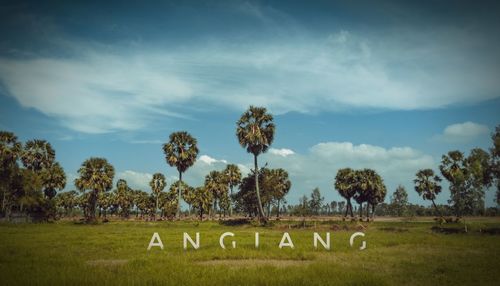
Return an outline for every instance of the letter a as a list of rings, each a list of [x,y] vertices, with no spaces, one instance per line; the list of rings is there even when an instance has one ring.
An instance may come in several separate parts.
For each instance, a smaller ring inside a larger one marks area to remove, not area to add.
[[[279,247],[280,249],[284,247],[289,247],[293,249],[294,247],[294,245],[291,239],[289,234],[286,231],[283,235],[282,239],[279,245]],[[287,242],[284,241],[286,240]]]
[[[152,247],[157,246],[158,246],[163,250],[164,247],[159,235],[157,232],[155,232],[152,237],[150,241],[149,245],[147,249],[149,251]],[[155,242],[156,241],[158,242]]]

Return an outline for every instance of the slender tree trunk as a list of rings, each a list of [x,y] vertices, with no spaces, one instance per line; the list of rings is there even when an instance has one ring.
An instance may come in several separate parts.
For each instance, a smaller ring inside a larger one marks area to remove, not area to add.
[[[177,215],[176,215],[179,220],[180,218],[180,211],[181,199],[181,195],[182,179],[182,173],[183,172],[179,171],[179,183],[180,181],[178,188],[178,200]]]
[[[89,205],[90,207],[88,215],[88,222],[95,222],[96,220],[96,216],[95,218],[96,212],[97,193],[97,191],[95,190],[93,190],[90,196],[90,203]]]
[[[374,204],[372,204],[372,211],[371,218],[372,216],[372,221],[374,221],[375,211],[375,209],[376,205]]]
[[[281,199],[278,199],[277,208],[277,218],[279,218],[280,214],[280,203]]]
[[[345,212],[344,217],[347,217],[347,214],[349,210],[350,200],[347,200],[347,202]]]
[[[359,214],[360,218],[359,216],[360,221],[363,221],[362,214],[362,203],[359,203]]]
[[[441,212],[438,208],[434,201],[435,200],[431,200],[433,205],[440,217],[442,217],[443,216]]]
[[[154,219],[156,222],[156,215],[159,209],[159,193],[160,192],[156,193],[156,205],[154,215]]]
[[[370,209],[370,205],[371,204],[367,203],[366,208],[366,215],[367,221],[369,221],[370,215],[369,211]]]
[[[233,215],[233,204],[232,200],[233,190],[233,186],[234,185],[230,184],[230,191],[229,202],[230,208],[229,213],[230,211],[229,216],[232,217]]]
[[[258,177],[259,173],[258,166],[257,155],[254,154],[254,160],[255,182],[256,192],[258,204],[259,219],[262,221],[266,221],[266,216],[265,218],[261,200],[261,199],[259,187],[259,182]]]

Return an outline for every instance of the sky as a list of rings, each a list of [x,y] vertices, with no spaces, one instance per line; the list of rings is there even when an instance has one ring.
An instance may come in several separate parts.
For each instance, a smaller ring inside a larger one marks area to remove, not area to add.
[[[388,189],[387,202],[398,185],[406,187],[411,202],[427,205],[413,189],[413,179],[418,169],[431,168],[437,172],[442,155],[451,150],[459,150],[467,154],[473,147],[488,149],[491,145],[491,133],[500,122],[500,6],[493,1],[169,1],[32,1],[1,1],[0,9],[0,129],[14,132],[22,142],[35,138],[48,140],[56,150],[56,158],[66,171],[68,179],[66,190],[74,189],[73,183],[82,162],[92,156],[105,157],[116,169],[115,179],[124,178],[132,187],[149,191],[148,183],[154,172],[166,174],[168,185],[177,179],[177,171],[166,164],[162,148],[170,133],[184,129],[197,138],[200,151],[197,161],[182,177],[193,186],[201,185],[208,171],[222,169],[229,163],[238,164],[245,175],[252,168],[253,158],[238,143],[235,133],[236,122],[249,105],[264,106],[272,113],[277,127],[272,148],[258,158],[261,166],[287,169],[293,186],[286,199],[292,204],[318,186],[326,201],[342,200],[332,185],[338,168],[373,168],[382,176]],[[446,203],[450,192],[446,189],[438,196],[437,203]],[[494,191],[490,189],[486,196],[487,205],[493,206]]]

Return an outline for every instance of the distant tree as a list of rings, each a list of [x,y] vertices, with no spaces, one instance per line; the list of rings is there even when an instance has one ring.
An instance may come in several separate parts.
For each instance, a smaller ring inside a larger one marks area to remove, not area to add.
[[[28,169],[36,172],[40,171],[45,168],[49,168],[54,161],[55,157],[55,152],[50,143],[44,140],[33,139],[26,142],[24,149],[22,153],[21,160],[24,166]]]
[[[83,162],[79,170],[78,169],[79,178],[75,179],[75,186],[81,191],[90,190],[88,205],[88,211],[86,214],[86,218],[87,222],[92,222],[96,220],[95,215],[97,199],[100,192],[109,191],[112,187],[114,172],[114,167],[103,158],[97,158],[93,157]]]
[[[332,214],[336,214],[339,204],[337,201],[332,201],[330,204],[330,209],[332,213]]]
[[[229,186],[227,182],[226,178],[222,172],[216,171],[211,171],[205,178],[205,184],[204,186],[206,190],[212,193],[213,201],[213,215],[215,216],[217,209],[217,203],[221,201],[225,197],[228,195],[229,190]]]
[[[120,213],[123,218],[128,218],[130,214],[130,208],[132,207],[133,203],[132,190],[124,179],[119,179],[116,184],[116,188],[115,192],[116,202],[118,205],[120,209]]]
[[[255,193],[257,197],[257,203],[259,218],[262,221],[266,221],[261,200],[259,186],[259,181],[258,156],[261,154],[266,152],[272,143],[274,138],[275,126],[273,122],[273,116],[267,112],[266,108],[250,106],[248,110],[242,114],[241,118],[238,120],[237,124],[236,135],[241,146],[246,149],[248,153],[252,153],[254,157],[254,177]]]
[[[356,184],[356,176],[355,171],[350,168],[342,168],[344,169],[339,169],[335,178],[335,182],[334,184],[335,188],[344,199],[345,197],[347,207],[343,218],[347,217],[348,211],[353,219],[353,210],[351,202],[351,198],[357,193],[355,188]]]
[[[50,199],[54,198],[58,191],[64,189],[66,185],[66,177],[65,173],[63,169],[58,162],[56,162],[46,168],[43,168],[40,172],[41,177],[44,190],[43,190],[46,197]]]
[[[182,181],[182,174],[190,167],[195,163],[197,156],[199,151],[197,147],[197,140],[188,133],[183,131],[172,133],[169,138],[169,142],[165,143],[163,146],[163,150],[165,154],[167,163],[172,167],[176,167],[179,173],[179,181],[183,182]],[[180,219],[180,209],[181,191],[180,189],[177,195],[178,207],[176,216]]]
[[[2,193],[1,213],[5,215],[7,212],[7,206],[11,206],[14,202],[15,196],[13,190],[14,190],[13,185],[15,177],[19,175],[19,167],[18,169],[17,161],[21,155],[22,150],[22,146],[20,142],[19,143],[17,137],[13,132],[0,131],[0,190]]]
[[[229,207],[230,212],[230,216],[232,216],[233,210],[233,205],[231,200],[233,196],[233,188],[239,185],[241,182],[242,175],[237,165],[232,164],[228,164],[223,172],[229,185],[230,190],[229,201],[230,209]]]
[[[155,213],[154,217],[156,218],[156,213],[159,209],[159,200],[160,194],[166,186],[167,184],[166,180],[164,175],[160,173],[155,173],[152,178],[149,184],[155,197]]]
[[[495,182],[497,191],[496,192],[496,200],[497,206],[500,206],[500,125],[496,126],[495,131],[491,136],[493,146],[490,148],[491,160],[492,174],[494,182]]]
[[[433,169],[420,169],[416,174],[416,178],[414,179],[415,187],[415,191],[425,200],[430,200],[436,211],[441,217],[442,215],[441,211],[438,208],[435,203],[436,196],[441,192],[442,188],[440,185],[441,179],[439,176],[435,175]]]
[[[346,202],[344,201],[339,201],[337,204],[339,214],[340,213],[342,213],[346,206]]]
[[[402,185],[399,185],[391,197],[391,207],[394,211],[395,215],[399,217],[405,215],[407,209],[408,203],[408,194],[405,189]]]
[[[467,186],[471,188],[475,198],[474,197],[473,211],[479,213],[484,214],[485,210],[485,204],[484,200],[485,196],[485,189],[489,188],[492,184],[494,179],[494,175],[493,166],[491,163],[491,159],[490,154],[482,149],[478,148],[473,148],[466,160],[467,169],[468,177],[468,181]]]
[[[204,220],[203,219],[203,214],[208,212],[212,204],[213,195],[212,197],[213,193],[207,190],[202,186],[203,187],[198,187],[194,189],[194,194],[193,205],[198,212],[199,214],[200,221]]]
[[[324,201],[324,197],[322,197],[320,191],[318,187],[314,188],[311,194],[311,198],[309,202],[311,212],[315,215],[319,215],[320,210],[323,202]]]

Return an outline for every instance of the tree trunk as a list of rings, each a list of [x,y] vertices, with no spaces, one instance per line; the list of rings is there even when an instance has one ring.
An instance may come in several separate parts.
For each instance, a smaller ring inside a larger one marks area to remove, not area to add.
[[[254,163],[255,181],[256,193],[257,197],[258,205],[259,218],[261,222],[263,221],[265,222],[266,220],[266,216],[265,218],[261,200],[259,188],[259,182],[258,177],[259,173],[258,168],[257,155],[254,154]]]
[[[368,203],[367,202],[366,211],[366,215],[367,221],[371,220],[368,218],[370,218],[370,214],[369,212],[370,208],[370,204]]]
[[[439,215],[441,218],[443,216],[441,212],[437,207],[437,206],[434,201],[435,200],[431,200],[433,205],[436,210],[436,211]]]
[[[233,215],[233,204],[232,200],[233,190],[233,185],[230,185],[230,189],[229,204],[230,208],[229,213],[230,211],[229,216],[232,217]]]
[[[374,221],[375,211],[375,209],[376,205],[374,204],[372,204],[372,211],[371,218],[372,216],[372,221]]]
[[[157,193],[156,196],[156,205],[154,215],[154,219],[156,222],[156,215],[158,211],[159,207],[159,193]]]
[[[182,179],[182,173],[183,172],[179,171],[179,178],[178,195],[178,201],[177,212],[176,216],[179,220],[180,218],[180,211],[181,199],[181,195]]]
[[[93,190],[90,195],[90,202],[89,206],[90,208],[87,215],[88,215],[87,221],[90,222],[95,222],[96,220],[95,214],[96,210],[97,194],[97,190]]]
[[[359,214],[360,218],[359,216],[360,221],[363,221],[362,214],[362,203],[359,203]]]
[[[277,218],[279,218],[280,214],[280,201],[282,200],[278,199],[277,208]]]

